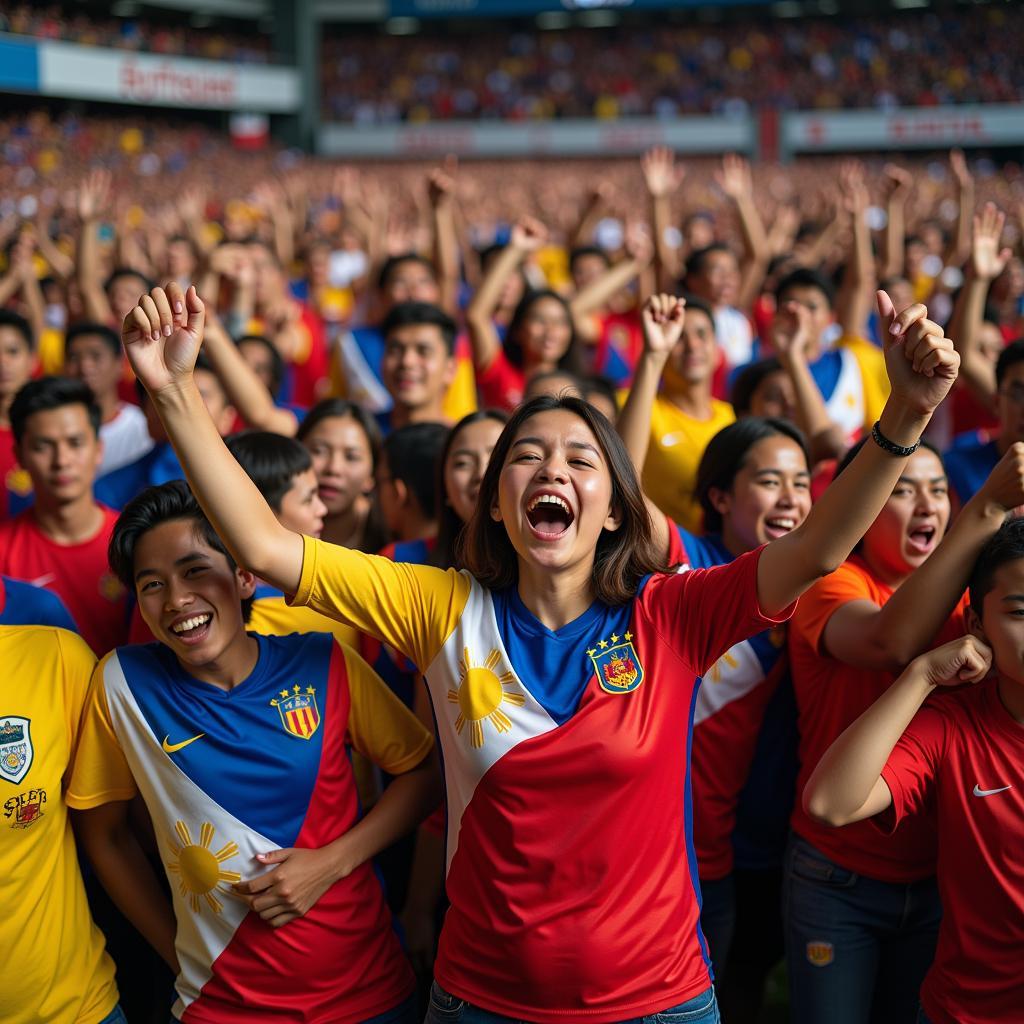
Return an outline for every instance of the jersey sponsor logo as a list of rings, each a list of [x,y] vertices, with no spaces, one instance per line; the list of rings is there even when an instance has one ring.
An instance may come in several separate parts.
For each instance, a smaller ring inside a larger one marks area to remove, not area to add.
[[[33,761],[34,751],[30,731],[30,720],[19,716],[0,716],[0,777],[14,784],[20,783],[30,769]]]
[[[834,947],[831,942],[819,941],[811,941],[806,944],[806,958],[808,962],[817,967],[826,967],[834,961]]]
[[[198,734],[179,742],[172,744],[169,741],[169,733],[162,742],[162,748],[165,753],[170,754],[174,753],[183,749],[192,743],[204,737],[206,734]]]
[[[512,726],[511,719],[500,709],[503,703],[520,707],[525,705],[524,695],[504,689],[506,684],[514,682],[514,675],[507,665],[501,664],[502,656],[498,649],[492,649],[482,665],[475,665],[468,646],[458,664],[460,679],[457,689],[448,689],[447,700],[459,705],[459,713],[455,721],[456,733],[461,736],[468,724],[468,735],[472,748],[482,748],[485,739],[483,723],[487,722],[499,733],[508,733]]]
[[[308,740],[317,730],[321,720],[316,701],[315,687],[307,686],[303,692],[297,683],[291,690],[281,690],[279,697],[271,700],[270,705],[278,709],[284,729],[291,735]]]
[[[622,637],[614,633],[608,640],[599,640],[596,646],[587,651],[602,689],[609,693],[619,694],[635,691],[641,684],[645,674],[632,642],[633,635],[628,632]]]
[[[183,820],[177,820],[174,831],[179,842],[169,841],[174,858],[165,865],[170,875],[177,876],[180,896],[188,902],[193,913],[200,914],[204,902],[214,914],[220,914],[224,906],[217,894],[233,895],[230,885],[242,880],[239,872],[222,869],[222,864],[238,855],[239,849],[235,842],[229,841],[214,852],[212,848],[216,830],[211,822],[203,822],[200,827],[198,842],[193,840],[189,827]]]
[[[980,785],[976,783],[973,790],[973,795],[976,797],[986,797],[1007,791],[1013,788],[1012,785],[986,790],[981,789]]]
[[[44,788],[30,790],[7,799],[3,806],[5,819],[9,821],[11,828],[27,828],[43,816],[42,806],[47,803],[47,794]]]

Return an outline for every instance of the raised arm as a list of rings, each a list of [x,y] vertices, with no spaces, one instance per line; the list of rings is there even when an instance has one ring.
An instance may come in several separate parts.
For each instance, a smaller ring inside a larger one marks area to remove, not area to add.
[[[761,608],[769,614],[785,609],[817,579],[835,570],[851,553],[889,497],[906,463],[906,457],[894,455],[870,439],[843,474],[829,487],[799,528],[766,546],[759,560],[758,591]],[[938,325],[926,319],[927,309],[918,303],[897,315],[887,293],[878,292],[878,304],[883,326],[886,364],[892,389],[877,426],[882,437],[894,446],[909,448],[917,444],[935,409],[949,391],[955,379],[960,359]]]
[[[674,155],[668,147],[655,147],[648,151],[642,159],[641,166],[645,184],[651,205],[651,219],[655,245],[655,270],[657,287],[673,289],[682,269],[678,253],[669,246],[666,235],[671,226],[671,197],[678,188],[685,176],[685,168],[676,165]]]
[[[81,222],[77,263],[77,279],[87,317],[99,323],[111,323],[114,315],[102,285],[99,261],[97,230],[103,210],[109,202],[112,179],[109,171],[95,169],[81,184],[78,194],[78,211]]]
[[[985,405],[995,404],[997,389],[994,364],[978,350],[979,333],[983,320],[985,304],[992,281],[1001,274],[1011,254],[1010,248],[999,248],[1006,217],[991,203],[987,203],[979,215],[974,216],[971,258],[967,265],[964,285],[957,296],[950,324],[950,333],[961,359],[961,378],[977,399]]]
[[[734,203],[739,220],[744,247],[737,307],[743,310],[750,310],[762,286],[771,256],[768,238],[754,199],[754,189],[749,162],[736,155],[725,155],[721,169],[716,175],[716,181],[723,192]]]
[[[968,168],[966,158],[962,150],[953,148],[950,153],[950,166],[957,185],[957,197],[958,211],[956,228],[944,257],[946,266],[962,267],[971,256],[972,220],[975,207],[975,186],[974,179]]]
[[[513,227],[509,243],[495,259],[466,311],[466,320],[473,352],[474,364],[478,370],[486,370],[493,362],[502,346],[493,318],[498,308],[506,283],[531,254],[539,250],[547,242],[547,228],[533,217],[523,217]]]
[[[58,248],[50,234],[53,211],[53,207],[44,205],[40,202],[35,220],[37,245],[40,253],[46,261],[54,277],[64,284],[71,279],[75,271],[75,263],[69,256]]]
[[[626,256],[601,274],[577,293],[570,302],[570,310],[579,335],[590,341],[596,341],[596,332],[587,321],[589,316],[606,305],[620,291],[640,276],[650,264],[653,252],[650,240],[639,226],[631,226],[627,234]]]
[[[431,210],[431,225],[433,260],[438,276],[440,291],[440,305],[451,315],[456,315],[458,307],[459,265],[459,240],[455,216],[457,159],[453,156],[449,156],[442,167],[433,169],[427,178],[427,192]]]
[[[993,652],[974,636],[965,636],[921,656],[911,663],[896,682],[835,741],[819,762],[806,786],[802,797],[804,809],[813,818],[827,825],[839,826],[871,817],[888,809],[892,801],[891,793],[881,774],[897,743],[926,699],[940,686],[980,682],[989,673]]]
[[[841,176],[844,205],[851,218],[851,248],[847,256],[840,292],[837,302],[837,317],[844,335],[849,336],[864,337],[876,282],[874,260],[866,214],[869,198],[864,179],[864,168],[858,161],[845,166]]]
[[[905,229],[905,209],[913,182],[911,174],[903,168],[893,164],[887,164],[884,169],[888,192],[886,206],[887,219],[884,236],[883,261],[879,273],[880,279],[903,275],[904,263]]]

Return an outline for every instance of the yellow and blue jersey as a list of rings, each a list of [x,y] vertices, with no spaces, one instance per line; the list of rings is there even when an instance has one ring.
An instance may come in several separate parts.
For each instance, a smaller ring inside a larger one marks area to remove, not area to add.
[[[68,795],[71,807],[87,808],[141,794],[149,811],[172,891],[177,927],[176,947],[181,969],[175,1015],[191,1023],[236,1019],[244,1009],[258,1005],[266,1020],[321,1021],[356,1022],[393,1008],[413,991],[413,977],[393,931],[381,888],[370,862],[330,887],[306,915],[275,931],[232,892],[232,883],[265,873],[255,856],[278,848],[320,848],[347,832],[360,817],[349,752],[355,750],[397,775],[418,765],[432,748],[433,739],[352,651],[342,648],[329,633],[257,638],[260,656],[249,678],[227,691],[187,675],[169,648],[158,644],[121,648],[104,658],[95,673]]]

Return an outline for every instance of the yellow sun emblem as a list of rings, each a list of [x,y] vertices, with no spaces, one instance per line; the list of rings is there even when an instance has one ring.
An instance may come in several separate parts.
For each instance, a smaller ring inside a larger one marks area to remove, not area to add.
[[[448,701],[459,705],[459,713],[455,722],[456,731],[460,735],[468,721],[470,743],[475,748],[483,747],[484,737],[482,724],[486,719],[500,734],[511,730],[511,720],[499,709],[502,703],[518,706],[525,705],[525,697],[521,694],[503,689],[504,685],[514,681],[513,673],[507,670],[498,676],[494,670],[502,658],[498,650],[492,649],[482,666],[473,666],[468,647],[459,663],[460,683],[457,690],[448,689]]]
[[[730,653],[726,652],[712,667],[709,673],[710,678],[713,683],[717,683],[721,682],[723,674],[723,663],[731,669],[736,669],[738,665],[737,659]]]
[[[223,862],[237,855],[239,851],[236,843],[230,841],[215,853],[209,850],[216,831],[210,822],[202,823],[198,845],[193,842],[188,826],[179,819],[174,829],[182,845],[174,849],[175,860],[167,865],[169,872],[180,876],[179,889],[182,898],[187,897],[193,912],[197,913],[201,910],[200,896],[205,897],[206,902],[214,913],[220,913],[223,905],[214,893],[218,889],[228,893],[227,884],[241,881],[240,873],[220,869]]]

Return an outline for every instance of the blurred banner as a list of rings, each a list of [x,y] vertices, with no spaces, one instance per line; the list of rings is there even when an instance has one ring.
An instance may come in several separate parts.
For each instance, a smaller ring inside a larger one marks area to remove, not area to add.
[[[427,125],[324,125],[318,136],[318,152],[326,156],[392,158],[424,158],[454,154],[467,157],[524,156],[586,156],[642,153],[652,146],[668,146],[681,153],[751,152],[756,142],[756,127],[752,118],[698,117],[667,119],[633,119],[614,121],[580,120],[542,121],[525,123],[453,121]]]
[[[780,151],[784,153],[871,150],[938,149],[954,146],[995,146],[1024,144],[1024,104],[991,104],[941,107],[900,108],[889,111],[846,111],[814,113],[787,113],[782,116]]]
[[[58,42],[24,43],[0,37],[0,88],[53,96],[153,105],[276,113],[296,111],[300,104],[300,84],[297,69],[262,65],[244,65],[216,61],[145,54]]]
[[[527,16],[547,12],[580,12],[598,10],[649,9],[676,9],[686,7],[713,7],[767,5],[770,0],[684,0],[390,0],[389,12],[392,17],[409,16],[422,18],[447,17]]]

